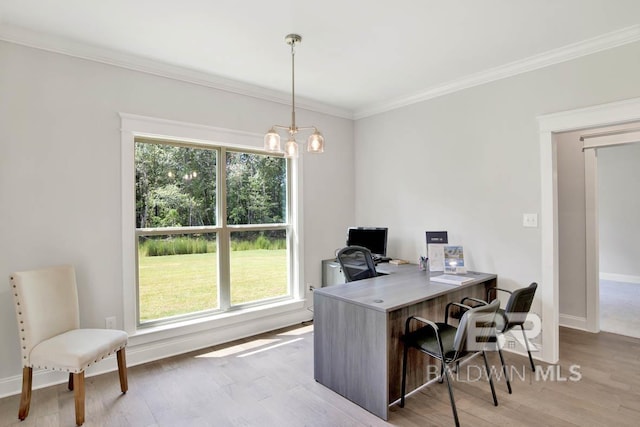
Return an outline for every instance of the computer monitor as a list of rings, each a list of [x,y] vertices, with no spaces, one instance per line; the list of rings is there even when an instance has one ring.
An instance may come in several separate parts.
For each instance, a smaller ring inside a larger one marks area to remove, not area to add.
[[[374,256],[382,257],[386,257],[387,243],[387,234],[388,228],[384,227],[350,227],[348,230],[347,246],[361,246],[370,250]]]

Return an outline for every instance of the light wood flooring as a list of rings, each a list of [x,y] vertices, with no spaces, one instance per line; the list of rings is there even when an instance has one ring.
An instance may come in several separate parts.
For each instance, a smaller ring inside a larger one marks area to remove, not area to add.
[[[120,395],[117,372],[87,378],[86,426],[278,426],[447,426],[454,425],[445,384],[433,383],[409,396],[405,408],[392,405],[389,422],[385,422],[314,381],[313,376],[313,333],[311,325],[301,325],[229,344],[129,368],[129,393]],[[454,382],[454,388],[461,424],[467,426],[640,426],[640,340],[607,333],[593,334],[561,328],[560,381],[537,379],[528,368],[528,359],[517,355],[506,354],[507,361],[521,374],[525,368],[524,379],[513,378],[513,395],[507,394],[504,381],[496,383],[499,406],[493,407],[487,380]],[[30,416],[22,423],[17,418],[19,395],[0,399],[0,426],[74,426],[74,395],[62,384],[33,392]],[[580,381],[569,381],[571,365],[579,365]],[[473,378],[477,370],[463,366],[460,372],[469,372]],[[479,358],[468,363],[467,367],[482,363]],[[491,356],[490,363],[499,364],[497,357]],[[546,365],[538,363],[546,373]]]

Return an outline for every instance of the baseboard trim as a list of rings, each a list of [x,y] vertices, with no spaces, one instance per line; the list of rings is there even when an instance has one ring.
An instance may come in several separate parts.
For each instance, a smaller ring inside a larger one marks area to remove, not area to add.
[[[256,321],[247,322],[204,330],[182,336],[171,337],[156,341],[137,344],[128,344],[126,352],[127,366],[130,367],[189,352],[260,334],[281,328],[298,324],[312,319],[313,313],[305,308],[266,317]],[[60,372],[38,370],[33,372],[33,390],[68,382],[68,374]],[[0,379],[0,398],[21,393],[22,381],[22,375],[17,375]],[[118,370],[115,354],[88,368],[84,374],[88,377]]]
[[[600,272],[599,276],[601,280],[606,280],[619,282],[630,283],[640,284],[640,276],[629,275],[612,273]]]
[[[586,331],[589,331],[587,324],[587,319],[584,317],[580,317],[571,315],[563,314],[559,314],[559,326]]]

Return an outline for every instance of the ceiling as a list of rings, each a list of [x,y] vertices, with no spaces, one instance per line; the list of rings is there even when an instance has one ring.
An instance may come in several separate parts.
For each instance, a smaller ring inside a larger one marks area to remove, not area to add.
[[[299,105],[347,117],[359,118],[425,99],[640,39],[640,0],[407,0],[383,1],[361,0],[120,0],[98,1],[74,0],[0,0],[0,39],[116,64],[284,102],[290,102],[291,84],[290,48],[283,41],[287,33],[301,33],[303,41],[296,49],[296,94],[300,99]]]

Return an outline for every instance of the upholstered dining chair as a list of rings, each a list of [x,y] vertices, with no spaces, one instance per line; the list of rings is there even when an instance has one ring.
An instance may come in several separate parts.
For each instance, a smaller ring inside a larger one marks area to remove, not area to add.
[[[76,424],[81,426],[84,422],[85,397],[84,372],[89,366],[116,352],[121,392],[125,393],[128,389],[125,352],[128,337],[125,331],[105,329],[79,329],[79,306],[75,272],[74,268],[68,264],[35,270],[15,272],[10,277],[11,290],[13,295],[18,325],[23,369],[22,391],[18,416],[20,420],[24,420],[29,412],[32,388],[33,368],[69,372],[68,388],[74,392]]]

